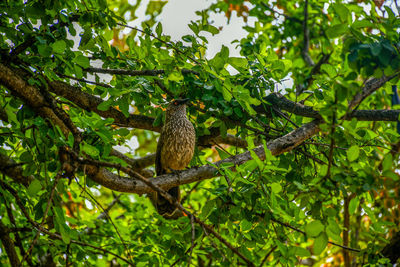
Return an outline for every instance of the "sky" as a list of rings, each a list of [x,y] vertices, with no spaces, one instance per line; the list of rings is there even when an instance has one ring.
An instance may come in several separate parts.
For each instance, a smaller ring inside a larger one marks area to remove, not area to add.
[[[199,19],[195,12],[206,8],[216,1],[204,0],[169,0],[163,9],[162,13],[157,18],[162,24],[164,33],[171,36],[173,41],[181,40],[182,36],[193,33],[187,25],[193,20]],[[207,58],[212,58],[220,49],[224,45],[230,49],[230,56],[239,56],[239,50],[234,48],[237,46],[230,43],[234,40],[239,40],[247,35],[245,30],[241,27],[245,26],[243,19],[236,16],[236,12],[233,12],[229,25],[227,22],[227,17],[223,14],[211,14],[212,25],[218,28],[218,27],[222,26],[222,30],[219,34],[212,36],[210,33],[202,32],[202,35],[206,37],[209,41],[209,48],[206,55]],[[140,27],[141,23],[145,18],[145,11],[149,0],[143,0],[135,15],[139,18],[133,21],[128,24],[132,26]],[[254,26],[255,18],[249,18],[249,25]],[[134,3],[135,3],[135,0],[130,0]]]

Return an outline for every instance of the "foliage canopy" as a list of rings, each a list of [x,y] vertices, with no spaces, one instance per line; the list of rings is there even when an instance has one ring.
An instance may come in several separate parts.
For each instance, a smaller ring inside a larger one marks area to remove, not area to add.
[[[29,1],[13,0],[0,3],[0,173],[0,236],[1,244],[0,263],[14,266],[55,264],[79,266],[169,266],[173,264],[202,266],[323,264],[351,266],[396,263],[400,249],[400,200],[398,166],[400,144],[396,124],[399,118],[397,87],[400,68],[399,13],[387,5],[397,6],[397,1],[310,1],[218,0],[198,14],[199,18],[188,25],[193,33],[174,43],[156,20],[167,1],[150,1],[146,10],[148,17],[140,29],[128,26],[141,2],[93,0],[33,0]],[[170,99],[189,96],[188,116],[196,128],[197,142],[196,153],[188,170],[153,178],[153,164],[157,138],[163,123],[163,108]],[[232,40],[240,50],[240,57],[232,57],[228,48],[223,46],[213,58],[205,58],[209,42],[204,33],[219,34],[220,30],[209,22],[212,13],[225,13],[228,20],[234,11],[246,21],[250,17],[256,18],[254,25],[243,23],[248,35],[240,40]],[[165,194],[164,190],[181,184],[182,207],[187,215],[175,220],[166,220],[156,213],[146,195],[155,190]],[[276,86],[286,79],[293,80],[293,87],[278,91]],[[121,153],[114,148],[123,144],[129,152]],[[125,28],[131,29],[129,34],[122,34]]]

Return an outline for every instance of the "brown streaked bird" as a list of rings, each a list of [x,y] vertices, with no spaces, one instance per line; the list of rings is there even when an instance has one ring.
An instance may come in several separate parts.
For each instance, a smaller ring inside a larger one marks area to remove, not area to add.
[[[161,132],[157,146],[156,158],[155,163],[157,175],[167,174],[178,170],[182,170],[186,168],[190,162],[193,156],[195,144],[195,131],[193,125],[188,119],[186,113],[186,104],[190,99],[176,99],[169,104],[166,110],[165,117],[165,122]],[[153,194],[152,201],[158,213],[168,219],[176,219],[182,216],[182,212],[162,196],[157,193]],[[180,201],[180,192],[179,187],[173,187],[167,191],[172,197],[179,201]]]

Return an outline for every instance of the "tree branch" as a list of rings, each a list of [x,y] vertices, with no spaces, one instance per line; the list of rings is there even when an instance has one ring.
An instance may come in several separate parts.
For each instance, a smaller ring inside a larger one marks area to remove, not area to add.
[[[312,107],[291,101],[284,96],[279,93],[272,93],[265,98],[263,98],[273,106],[294,114],[305,117],[308,117],[318,119],[322,119],[322,118],[318,111],[314,110]],[[400,110],[355,110],[350,114],[342,119],[350,120],[354,118],[361,121],[398,121],[398,117],[400,114]],[[262,112],[268,114],[271,112],[265,107],[260,105],[253,108],[258,112]],[[375,85],[379,85],[377,82]]]
[[[392,79],[398,75],[400,73],[396,73],[396,74],[390,76],[386,76],[384,75],[380,78],[371,78],[367,80],[364,86],[361,91],[361,92],[357,93],[350,102],[348,107],[348,111],[354,108],[360,104],[366,97],[370,95],[382,86],[388,81]]]
[[[105,118],[114,118],[114,123],[130,127],[160,132],[161,128],[160,126],[153,126],[154,118],[149,117],[141,115],[136,115],[132,114],[127,118],[124,114],[113,107],[110,107],[108,110],[104,111],[97,109],[98,105],[104,102],[100,97],[97,97],[82,91],[77,88],[60,81],[54,81],[49,84],[51,85],[49,89],[54,93],[69,100],[77,105],[81,108],[85,110],[94,112]]]
[[[157,76],[163,74],[165,74],[165,70],[136,70],[116,69],[108,69],[91,67],[84,70],[93,73],[99,73],[117,75],[140,76]],[[199,73],[195,71],[188,69],[181,69],[182,74],[192,74],[199,75]]]
[[[10,231],[0,220],[0,239],[7,254],[11,265],[12,266],[18,267],[20,265],[20,261],[18,257],[18,255],[15,248],[13,240],[12,240],[9,235]]]
[[[209,165],[205,165],[200,167],[196,167],[174,174],[168,174],[159,176],[152,179],[151,180],[153,184],[164,189],[170,188],[174,186],[190,183],[219,176],[217,168],[224,163],[232,163],[235,165],[240,165],[247,161],[252,159],[250,152],[246,152],[214,163],[215,167]],[[90,167],[86,166],[86,171],[90,176],[91,179],[100,184],[115,191],[136,193],[140,194],[152,192],[151,188],[147,186],[142,182],[138,180],[119,176],[103,168],[98,168],[92,165]],[[316,120],[306,124],[286,135],[271,141],[267,143],[267,147],[271,150],[272,155],[278,155],[291,150],[298,146],[305,140],[318,133],[320,120]],[[261,160],[265,159],[264,145],[260,145],[253,150]]]
[[[10,68],[0,63],[0,83],[6,87],[30,106],[37,111],[40,116],[50,119],[55,125],[58,125],[65,136],[68,136],[69,129],[64,123],[47,104],[45,98],[41,94],[38,89],[30,85]]]

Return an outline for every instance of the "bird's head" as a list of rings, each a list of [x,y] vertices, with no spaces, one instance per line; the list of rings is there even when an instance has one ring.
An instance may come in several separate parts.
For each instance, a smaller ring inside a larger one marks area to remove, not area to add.
[[[168,121],[169,117],[180,116],[185,116],[186,118],[186,103],[188,103],[190,99],[188,98],[184,99],[176,99],[170,102],[166,110],[166,118]]]

